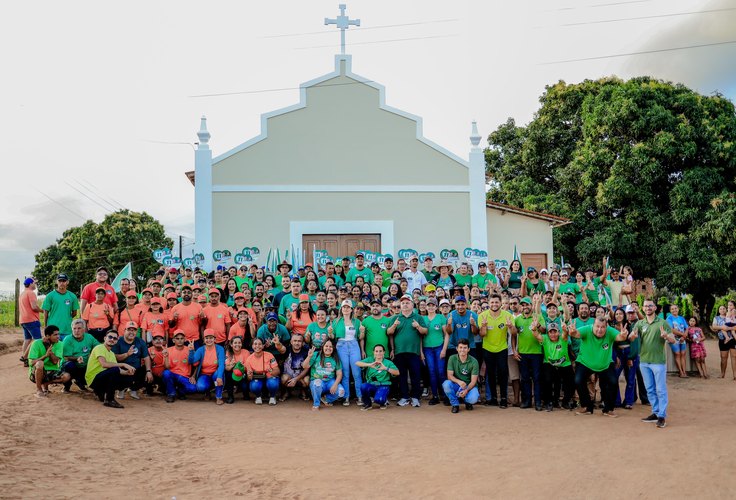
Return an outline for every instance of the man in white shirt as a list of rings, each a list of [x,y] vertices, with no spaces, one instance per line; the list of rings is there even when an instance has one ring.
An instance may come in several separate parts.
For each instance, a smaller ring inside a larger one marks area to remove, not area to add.
[[[418,256],[414,255],[410,259],[410,268],[405,270],[402,274],[402,277],[406,279],[408,284],[407,290],[411,293],[415,289],[423,290],[423,287],[427,284],[427,280],[424,274],[418,270]]]

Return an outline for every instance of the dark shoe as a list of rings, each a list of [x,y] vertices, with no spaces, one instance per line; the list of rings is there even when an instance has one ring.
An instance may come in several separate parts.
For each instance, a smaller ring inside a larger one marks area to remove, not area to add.
[[[553,405],[552,403],[548,403],[546,407],[546,411],[549,412],[553,411]]]
[[[494,399],[490,399],[492,400],[487,400],[482,404],[485,406],[499,406],[498,401]]]
[[[233,404],[235,399],[233,395],[228,395],[225,401],[225,403],[229,404]]]
[[[29,367],[29,363],[28,358],[24,357],[20,357],[19,359],[23,364],[24,367]]]
[[[472,411],[474,408],[473,404],[465,403],[465,409],[468,411]]]
[[[104,402],[103,405],[107,407],[116,408],[117,408],[121,409],[125,407],[119,403],[114,399],[113,400]]]
[[[523,403],[521,403],[520,408],[523,409],[527,409],[531,408],[531,404],[527,402]]]
[[[435,405],[439,404],[439,398],[435,397],[434,397],[429,400],[428,405],[432,406]]]
[[[555,400],[553,404],[553,408],[557,408],[557,409],[561,408],[561,406],[559,400]]]
[[[172,395],[168,396],[167,396],[165,401],[167,402],[165,403],[174,403],[176,398]]]
[[[501,399],[499,403],[499,408],[504,409],[508,408],[508,404],[506,399]]]
[[[650,414],[649,416],[642,419],[641,420],[642,422],[649,423],[653,423],[658,422],[659,419],[658,418],[655,414]]]
[[[186,394],[180,394],[176,397],[180,400],[187,400],[187,398]]]
[[[543,406],[540,404],[536,404],[535,406],[535,410],[538,411],[543,411]]]
[[[452,406],[451,413],[458,413],[459,411],[459,406]]]
[[[366,404],[362,405],[361,411],[373,410],[372,409],[372,404]]]
[[[448,398],[444,398],[442,401],[444,406],[451,406],[451,404]]]
[[[658,418],[657,420],[656,427],[659,428],[665,428],[667,424],[665,418]]]
[[[95,392],[95,394],[101,403],[105,401],[105,398],[104,393],[100,392]]]

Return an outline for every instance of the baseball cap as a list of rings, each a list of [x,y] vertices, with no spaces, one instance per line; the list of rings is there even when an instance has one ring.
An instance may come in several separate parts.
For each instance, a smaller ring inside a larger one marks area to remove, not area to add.
[[[418,256],[416,255],[412,255],[409,260],[411,261],[416,260],[418,261]]]
[[[24,286],[27,287],[31,284],[35,282],[35,280],[34,279],[29,277],[24,280]]]
[[[174,331],[173,336],[174,337],[181,335],[181,336],[185,336],[185,331],[181,329],[178,329]]]
[[[245,296],[242,292],[236,292],[233,296],[234,299],[243,298],[244,300]]]
[[[375,298],[373,298],[370,302],[371,305],[374,304],[382,305],[382,303],[379,299]]]
[[[175,292],[171,292],[167,294],[166,299],[169,300],[174,299],[178,299],[178,297],[176,293]]]
[[[630,304],[626,306],[625,311],[627,313],[636,312],[635,307],[634,309],[633,305]]]
[[[219,289],[215,288],[213,288],[209,290],[208,295],[212,295],[215,294],[219,295],[220,293]]]
[[[106,291],[105,287],[101,286],[99,286],[95,288],[95,293],[100,292],[98,291],[106,292]],[[29,284],[33,282],[32,278],[31,280],[29,283]],[[30,278],[26,280],[27,282]]]
[[[189,284],[185,284],[187,283],[183,284],[182,283],[181,290],[182,290],[186,288],[190,289],[191,290],[192,290],[192,286]]]
[[[527,272],[536,272],[536,268],[532,266],[530,266],[527,268]]]
[[[520,303],[525,304],[530,304],[531,306],[532,302],[531,299],[529,297],[525,297],[520,300]]]
[[[203,333],[203,337],[205,337],[212,336],[212,337],[216,336],[215,331],[214,329],[208,328],[206,329],[205,329]]]
[[[424,260],[425,262],[428,261],[433,261],[432,257],[428,256],[425,256]]]
[[[399,300],[401,301],[406,300],[411,301],[413,300],[411,295],[407,294],[404,294]]]
[[[427,301],[428,306],[430,304],[438,305],[436,298],[429,298]]]
[[[360,257],[364,257],[364,254],[360,252],[356,252],[355,257],[356,258]]]
[[[555,322],[551,322],[546,325],[547,329],[547,331],[554,330],[559,331],[559,325]]]
[[[137,295],[135,291],[131,290],[130,290],[126,293],[126,297],[132,297],[137,298]]]
[[[353,308],[353,305],[351,300],[347,299],[345,300],[343,300],[341,304],[341,307],[348,306],[352,308]]]
[[[451,305],[449,300],[447,299],[441,299],[439,303],[440,306],[445,305]]]
[[[563,269],[560,273],[561,277],[562,275],[569,276],[569,272],[567,270]]]
[[[268,312],[265,317],[266,321],[272,321],[270,320],[278,321],[278,316],[277,314],[273,312]]]
[[[154,304],[164,305],[163,304],[164,300],[160,297],[155,297],[151,299],[151,303]]]
[[[300,294],[299,297],[299,302],[309,302],[309,298],[308,294]]]
[[[429,284],[425,286],[425,292],[436,291],[436,286],[433,284]]]
[[[540,271],[540,275],[541,273],[545,273],[549,274],[549,273],[548,269],[544,268],[543,267]]]
[[[486,263],[482,261],[478,263],[478,267],[487,267]]]
[[[61,273],[57,275],[57,280],[62,281],[68,281],[69,279],[66,273]]]
[[[126,330],[131,328],[137,330],[138,328],[138,324],[132,321],[128,321],[130,322],[127,322],[125,328]]]
[[[454,298],[455,302],[467,302],[466,296],[460,295]]]
[[[170,269],[169,267],[169,272],[178,272],[176,268],[172,267]]]
[[[100,273],[98,272],[103,271],[109,274],[109,273],[108,269],[104,266],[101,266],[96,269],[96,273]]]

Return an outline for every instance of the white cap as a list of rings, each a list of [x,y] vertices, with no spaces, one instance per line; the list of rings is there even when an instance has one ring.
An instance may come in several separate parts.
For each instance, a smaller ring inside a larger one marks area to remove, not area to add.
[[[549,274],[548,270],[545,268],[543,268],[539,271],[541,275],[541,273],[545,273]]]

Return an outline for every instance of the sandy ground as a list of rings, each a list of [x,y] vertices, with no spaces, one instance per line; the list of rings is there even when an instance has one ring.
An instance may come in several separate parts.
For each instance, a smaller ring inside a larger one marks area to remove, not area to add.
[[[734,472],[736,383],[731,378],[706,380],[669,378],[670,416],[666,430],[638,421],[649,413],[647,407],[636,406],[632,411],[619,410],[619,419],[575,415],[571,411],[538,412],[526,410],[476,407],[475,411],[452,415],[445,406],[359,411],[357,406],[329,408],[313,414],[307,403],[291,400],[274,408],[243,402],[221,406],[194,398],[169,405],[159,398],[138,401],[124,400],[125,410],[106,409],[92,395],[63,395],[57,386],[47,400],[38,400],[18,360],[19,335],[6,333],[0,335],[0,360],[0,498],[207,498],[222,497],[281,498],[449,497],[568,498],[735,498]],[[712,341],[707,345],[710,374],[718,374],[718,348]]]

